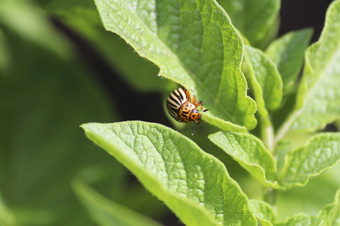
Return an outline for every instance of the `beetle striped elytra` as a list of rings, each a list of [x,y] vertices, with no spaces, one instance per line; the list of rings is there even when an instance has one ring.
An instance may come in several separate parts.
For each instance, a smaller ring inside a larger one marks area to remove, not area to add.
[[[194,134],[195,126],[200,123],[201,119],[202,116],[197,109],[200,105],[202,111],[204,112],[208,110],[206,109],[203,110],[203,105],[201,101],[196,102],[196,98],[194,95],[192,100],[191,101],[191,96],[189,92],[185,88],[181,87],[183,88],[178,88],[173,91],[169,96],[166,103],[167,109],[169,113],[174,119],[178,121],[187,123],[188,122],[193,121],[195,124],[192,131],[192,135]]]

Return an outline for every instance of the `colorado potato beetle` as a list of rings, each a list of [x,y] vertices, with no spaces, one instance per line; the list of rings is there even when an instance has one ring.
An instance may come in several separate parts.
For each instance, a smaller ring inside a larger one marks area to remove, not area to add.
[[[203,105],[201,101],[196,102],[196,98],[194,95],[192,101],[191,98],[190,93],[184,88],[177,88],[171,93],[170,94],[168,98],[166,103],[167,109],[169,113],[175,120],[186,123],[192,121],[195,123],[192,131],[192,135],[193,135],[195,130],[195,126],[201,122],[201,118],[202,116],[197,109],[200,105],[201,109],[200,110],[204,112],[208,110],[206,109],[203,110]]]

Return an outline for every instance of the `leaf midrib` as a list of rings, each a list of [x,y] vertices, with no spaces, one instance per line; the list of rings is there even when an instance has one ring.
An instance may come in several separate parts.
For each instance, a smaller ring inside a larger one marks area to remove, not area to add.
[[[143,26],[148,30],[150,34],[155,37],[166,50],[175,58],[188,74],[188,75],[192,77],[194,81],[203,88],[210,97],[212,99],[213,99],[215,104],[222,110],[225,115],[227,115],[230,120],[230,121],[235,122],[241,123],[240,121],[225,108],[224,109],[222,105],[220,102],[209,90],[202,82],[201,80],[197,79],[197,77],[187,66],[183,64],[179,57],[169,48],[168,47],[155,33],[150,30],[150,29],[139,16],[136,12],[132,10],[130,6],[128,6],[124,1],[124,4],[129,11],[131,11],[132,15],[134,15],[136,19],[138,19]],[[108,0],[103,0],[106,4],[106,5],[112,9],[111,5],[106,1]],[[221,87],[219,87],[219,89],[217,93],[219,93],[221,89]],[[107,14],[113,19],[110,15],[111,14]],[[157,62],[156,65],[158,65]],[[223,56],[225,55],[224,53]],[[223,66],[224,68],[224,63]]]

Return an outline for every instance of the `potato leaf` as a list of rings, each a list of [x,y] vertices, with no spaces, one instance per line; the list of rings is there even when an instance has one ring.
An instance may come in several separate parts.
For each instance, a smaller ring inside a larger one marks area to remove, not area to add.
[[[257,101],[260,113],[266,111],[266,106],[269,110],[273,110],[279,107],[282,99],[282,82],[281,77],[276,66],[272,60],[265,54],[262,51],[246,45],[245,50],[245,54],[247,62],[250,68],[250,73],[248,73],[251,78],[249,79],[252,84],[254,90],[255,98]]]
[[[336,193],[334,203],[328,205],[323,208],[318,215],[319,218],[323,220],[323,222],[322,226],[333,225],[339,225],[340,223],[340,188]]]
[[[340,133],[324,133],[313,136],[307,143],[306,146],[295,149],[289,152],[286,156],[284,165],[280,173],[278,178],[280,185],[284,188],[290,188],[294,186],[300,186],[304,185],[308,182],[309,178],[313,176],[318,175],[330,167],[336,164],[336,163],[340,158]]]
[[[249,210],[247,198],[235,181],[231,179],[224,165],[214,157],[204,152],[193,142],[179,133],[162,125],[151,123],[136,121],[130,121],[108,124],[91,123],[82,125],[88,138],[104,149],[127,167],[140,181],[144,186],[160,199],[187,225],[256,225],[256,219]]]
[[[274,181],[276,172],[276,168],[274,159],[270,151],[266,149],[261,141],[253,135],[244,133],[226,132],[218,132],[213,134],[209,135],[209,139],[218,146],[235,160],[253,176],[266,186],[277,187],[277,182]]]
[[[280,0],[218,0],[219,4],[226,10],[236,28],[241,31],[250,42],[255,45],[265,39],[268,34],[268,30],[276,30],[273,27],[278,16],[279,11],[280,7]]]
[[[194,90],[199,100],[205,103],[211,114],[210,117],[215,116],[220,119],[242,125],[250,129],[255,128],[256,122],[254,115],[256,108],[255,102],[246,95],[247,86],[246,81],[240,69],[242,58],[243,43],[238,33],[231,23],[226,13],[214,0],[182,1],[173,0],[165,1],[160,0],[150,1],[138,1],[100,0],[95,0],[99,12],[105,28],[110,31],[118,34],[142,56],[156,64],[160,69],[160,75],[184,86],[189,90]]]
[[[275,215],[273,210],[271,206],[267,203],[263,201],[259,200],[251,199],[250,201],[249,199],[249,204],[250,208],[253,212],[257,218],[261,226],[271,226],[274,224],[275,220]]]
[[[288,217],[285,221],[285,222],[277,224],[277,226],[293,226],[297,225],[318,226],[333,226],[339,225],[340,219],[340,191],[339,189],[336,193],[334,203],[326,205],[319,213],[317,216],[309,216],[304,214],[300,214],[290,217]]]
[[[286,219],[285,222],[277,224],[275,225],[278,226],[295,226],[299,225],[304,226],[319,226],[322,221],[318,218],[315,216],[311,216],[303,214],[300,214],[293,216]]]
[[[307,48],[312,35],[312,29],[307,28],[296,31],[290,32],[286,34],[278,39],[272,42],[268,48],[267,47],[266,53],[274,62],[277,66],[281,76],[283,83],[283,92],[286,93],[290,90],[295,83],[301,69],[303,63],[304,55],[306,48]]]
[[[326,16],[325,25],[320,38],[318,42],[309,47],[306,52],[306,62],[301,83],[299,87],[295,109],[278,131],[276,138],[276,142],[284,137],[289,130],[305,130],[314,131],[323,127],[327,124],[340,118],[340,70],[340,39],[340,1],[338,0],[331,3],[327,11]]]

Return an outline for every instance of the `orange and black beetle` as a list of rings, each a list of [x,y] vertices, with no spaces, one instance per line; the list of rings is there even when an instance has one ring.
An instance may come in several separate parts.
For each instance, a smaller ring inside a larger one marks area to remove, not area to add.
[[[202,115],[201,115],[197,109],[197,107],[201,106],[201,111],[205,112],[207,109],[203,110],[203,106],[202,102],[196,102],[196,98],[194,95],[192,101],[191,98],[190,93],[184,88],[178,88],[172,92],[169,96],[166,103],[167,108],[169,113],[172,117],[178,121],[187,123],[188,122],[193,121],[195,124],[192,132],[192,136],[194,134],[194,130],[196,125],[200,123]]]

